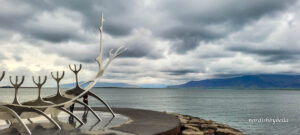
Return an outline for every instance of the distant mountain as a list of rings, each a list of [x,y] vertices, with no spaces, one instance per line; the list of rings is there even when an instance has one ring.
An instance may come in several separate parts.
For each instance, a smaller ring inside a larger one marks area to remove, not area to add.
[[[94,87],[112,87],[127,88],[138,88],[139,86],[129,84],[125,83],[108,83],[101,82],[97,83]],[[75,85],[75,83],[70,83],[66,84],[62,84],[61,87],[63,88],[67,88],[74,87]],[[84,83],[82,82],[78,83],[80,84]]]
[[[228,78],[210,79],[198,81],[190,81],[186,83],[180,85],[176,85],[168,86],[168,88],[193,88],[214,89],[300,89],[300,75],[291,75],[271,74],[262,74],[258,75],[247,75],[236,77]]]

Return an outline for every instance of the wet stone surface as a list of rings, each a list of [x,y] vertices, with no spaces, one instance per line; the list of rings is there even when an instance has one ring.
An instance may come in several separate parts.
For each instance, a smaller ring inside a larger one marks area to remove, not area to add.
[[[120,114],[116,114],[116,117],[113,118],[111,114],[107,112],[101,112],[97,111],[97,114],[101,117],[102,121],[98,121],[98,119],[90,112],[86,115],[84,115],[84,111],[75,111],[74,114],[86,124],[80,126],[80,123],[73,117],[65,113],[61,112],[56,119],[55,116],[53,119],[61,126],[62,130],[57,130],[56,127],[45,118],[43,117],[32,118],[29,120],[24,118],[23,120],[28,127],[31,131],[33,135],[50,135],[48,134],[57,135],[70,135],[93,134],[129,134],[123,132],[112,130],[109,128],[117,127],[128,122],[129,118],[125,116]],[[12,121],[12,123],[4,120],[0,120],[0,135],[12,135],[27,134],[21,125],[17,122]]]

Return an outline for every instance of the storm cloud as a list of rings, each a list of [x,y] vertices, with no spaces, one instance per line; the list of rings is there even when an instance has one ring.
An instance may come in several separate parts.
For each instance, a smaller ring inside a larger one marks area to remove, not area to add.
[[[219,1],[215,0],[164,0],[160,1],[142,0],[119,0],[113,1],[97,0],[42,0],[11,0],[1,2],[0,9],[0,60],[1,68],[15,73],[21,67],[25,67],[29,74],[49,72],[57,68],[67,70],[67,64],[78,63],[83,63],[87,69],[82,78],[89,78],[97,69],[97,65],[94,60],[99,52],[99,29],[101,12],[104,12],[104,33],[103,37],[104,51],[104,59],[109,57],[109,50],[117,48],[124,45],[128,50],[117,59],[102,80],[110,83],[111,81],[141,84],[147,83],[156,84],[178,84],[191,80],[198,80],[221,76],[232,76],[244,74],[267,73],[300,73],[299,67],[300,51],[300,40],[298,36],[300,29],[300,0],[254,0],[250,1],[230,0]]]

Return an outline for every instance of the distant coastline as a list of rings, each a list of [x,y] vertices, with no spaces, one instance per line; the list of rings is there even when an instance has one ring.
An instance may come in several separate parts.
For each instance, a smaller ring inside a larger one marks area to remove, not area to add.
[[[189,81],[185,83],[177,85],[155,84],[142,84],[138,85],[125,83],[116,83],[98,82],[95,86],[95,88],[109,88],[132,89],[141,89],[139,88],[146,89],[161,89],[165,88],[170,89],[185,88],[205,90],[300,90],[300,75],[295,75],[273,74],[261,74],[257,75],[245,75],[232,77],[208,79],[196,81]],[[75,87],[75,83],[69,83],[63,84],[61,86],[62,89]],[[0,86],[2,88],[14,88],[8,85],[3,85],[5,86]],[[24,88],[37,88],[33,86],[23,87]],[[49,86],[43,88],[55,88],[55,86]],[[85,85],[81,86],[85,88]],[[82,83],[84,82],[80,82],[80,84]]]
[[[235,77],[227,78],[223,78],[209,79],[197,81],[190,81],[186,83],[178,85],[172,85],[166,87],[168,88],[187,88],[208,89],[229,89],[250,90],[254,90],[252,89],[259,90],[296,90],[300,89],[300,75],[293,75],[271,74],[260,74],[258,75],[246,75]]]

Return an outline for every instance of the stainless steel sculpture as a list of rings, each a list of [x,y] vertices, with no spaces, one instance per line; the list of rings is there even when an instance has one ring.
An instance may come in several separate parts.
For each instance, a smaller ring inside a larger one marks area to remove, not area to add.
[[[23,127],[27,133],[27,134],[31,134],[31,132],[22,119],[28,119],[40,116],[43,116],[53,123],[58,130],[62,129],[52,117],[57,117],[58,113],[62,111],[67,113],[74,117],[81,125],[84,124],[82,121],[71,112],[66,109],[74,103],[78,103],[88,108],[99,121],[101,121],[101,119],[97,114],[91,107],[84,103],[78,100],[84,95],[87,94],[92,97],[96,98],[99,101],[105,105],[112,115],[112,117],[116,117],[113,111],[107,103],[91,91],[89,90],[95,85],[109,65],[112,61],[114,59],[128,49],[121,47],[114,52],[111,49],[109,53],[110,56],[105,66],[102,61],[102,57],[103,53],[102,44],[103,20],[103,12],[101,18],[101,23],[99,28],[100,34],[100,51],[99,55],[96,60],[99,65],[99,70],[95,77],[88,81],[82,84],[88,85],[82,89],[80,84],[79,86],[78,76],[78,72],[82,69],[81,63],[78,68],[75,64],[72,69],[71,65],[68,66],[75,75],[76,80],[76,84],[75,88],[64,91],[60,88],[60,81],[64,78],[64,70],[60,76],[58,70],[56,73],[56,77],[51,71],[51,76],[57,83],[57,94],[45,97],[41,97],[41,93],[42,87],[47,81],[47,77],[46,75],[42,81],[40,75],[36,81],[36,77],[32,77],[34,83],[38,89],[38,95],[37,99],[33,101],[29,101],[21,103],[18,100],[18,91],[25,79],[23,75],[20,82],[17,75],[14,83],[10,75],[10,81],[15,89],[15,95],[14,99],[12,103],[0,103],[0,119],[7,120],[17,120]],[[6,72],[3,72],[0,78],[0,82],[4,77]],[[50,113],[51,117],[48,116]]]

